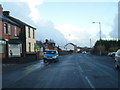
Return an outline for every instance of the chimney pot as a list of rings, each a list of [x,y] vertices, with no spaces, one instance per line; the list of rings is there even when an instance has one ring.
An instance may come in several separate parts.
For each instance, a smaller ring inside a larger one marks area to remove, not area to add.
[[[10,12],[8,11],[3,11],[3,15],[5,16],[9,16],[10,14]]]
[[[3,9],[1,3],[0,6],[0,15],[3,15]]]

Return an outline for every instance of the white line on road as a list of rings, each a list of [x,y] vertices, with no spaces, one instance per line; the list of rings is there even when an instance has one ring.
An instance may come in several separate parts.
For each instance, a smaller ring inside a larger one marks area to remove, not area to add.
[[[83,70],[79,64],[79,68],[82,73],[83,71]]]
[[[90,81],[86,75],[85,78],[88,82],[91,88],[94,88],[94,90],[95,90],[95,88],[91,82]]]

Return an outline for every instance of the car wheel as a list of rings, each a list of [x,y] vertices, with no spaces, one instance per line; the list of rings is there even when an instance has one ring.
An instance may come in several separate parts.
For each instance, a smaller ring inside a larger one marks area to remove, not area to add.
[[[56,58],[53,62],[55,63],[56,62]]]
[[[47,60],[44,60],[44,63],[47,63]]]

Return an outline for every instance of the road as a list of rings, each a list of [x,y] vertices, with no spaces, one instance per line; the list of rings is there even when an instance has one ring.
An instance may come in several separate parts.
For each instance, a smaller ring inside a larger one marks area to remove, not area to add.
[[[2,82],[3,88],[118,88],[119,72],[114,67],[114,59],[110,58],[111,57],[99,56],[94,56],[96,55],[77,53],[79,54],[75,54],[60,56],[59,58],[59,62],[48,64],[44,64],[42,60],[38,61],[33,62],[35,63],[30,63],[17,65],[13,65],[3,66],[3,72],[2,77],[3,81]]]

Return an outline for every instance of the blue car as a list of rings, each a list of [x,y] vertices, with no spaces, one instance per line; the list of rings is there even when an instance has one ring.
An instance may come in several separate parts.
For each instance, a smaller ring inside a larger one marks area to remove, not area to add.
[[[44,62],[45,63],[50,62],[54,62],[59,61],[58,57],[59,55],[57,50],[48,50],[44,55],[44,60],[43,58]]]

